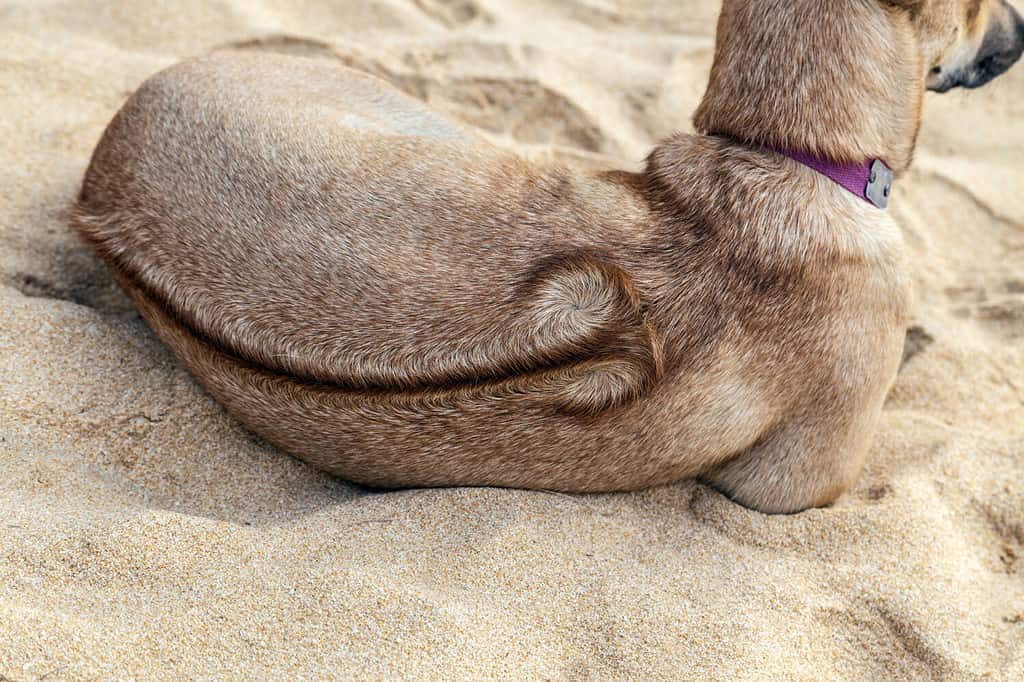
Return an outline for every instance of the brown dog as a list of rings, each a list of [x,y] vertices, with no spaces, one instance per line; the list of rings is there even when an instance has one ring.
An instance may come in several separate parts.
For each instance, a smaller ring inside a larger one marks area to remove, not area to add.
[[[676,136],[652,151],[645,172],[588,175],[531,164],[490,146],[375,78],[315,60],[226,53],[176,66],[148,80],[115,117],[96,150],[78,202],[75,226],[104,258],[157,333],[228,410],[269,441],[339,476],[377,486],[485,485],[581,491],[624,491],[698,475],[743,504],[768,512],[791,512],[831,502],[855,480],[899,362],[910,303],[900,232],[885,212],[791,157],[804,154],[835,164],[881,159],[899,174],[911,161],[925,90],[980,85],[1008,68],[1020,56],[1024,33],[1019,15],[999,0],[725,0],[710,87],[695,119],[702,136]]]

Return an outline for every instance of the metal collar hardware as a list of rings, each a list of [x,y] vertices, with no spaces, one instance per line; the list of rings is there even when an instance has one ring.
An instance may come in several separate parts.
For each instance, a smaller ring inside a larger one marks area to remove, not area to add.
[[[889,201],[894,179],[894,175],[892,171],[886,164],[876,158],[871,165],[869,178],[865,191],[865,197],[876,206],[881,209],[885,209],[889,206]]]

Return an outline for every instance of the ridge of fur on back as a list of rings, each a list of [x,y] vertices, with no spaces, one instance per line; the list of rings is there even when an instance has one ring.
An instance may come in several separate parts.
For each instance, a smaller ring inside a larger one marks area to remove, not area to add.
[[[261,346],[259,336],[211,334],[207,318],[191,310],[188,298],[170,299],[168,295],[183,289],[173,278],[127,253],[120,235],[127,231],[153,228],[160,218],[111,208],[102,201],[95,204],[84,190],[70,213],[72,226],[118,274],[125,287],[142,291],[150,307],[159,307],[165,317],[203,342],[201,346],[268,373],[300,383],[319,385],[354,395],[420,394],[429,400],[441,395],[508,383],[523,390],[532,384],[547,387],[552,405],[574,414],[593,415],[639,398],[664,372],[663,348],[657,332],[645,318],[639,296],[629,275],[595,254],[580,253],[553,257],[536,266],[520,287],[521,299],[530,307],[536,338],[522,352],[487,372],[461,377],[456,366],[436,368],[433,376],[399,377],[392,383],[371,383],[368,378],[338,373],[338,368],[319,357],[315,347],[303,357],[312,370],[290,368],[286,363],[267,363],[262,359],[275,356],[275,349]],[[177,345],[178,335],[168,340]]]

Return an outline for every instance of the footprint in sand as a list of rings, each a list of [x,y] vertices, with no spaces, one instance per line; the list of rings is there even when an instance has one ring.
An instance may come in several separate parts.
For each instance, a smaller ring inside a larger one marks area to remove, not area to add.
[[[261,37],[227,44],[221,48],[259,51],[312,58],[319,58],[337,61],[348,67],[377,76],[397,85],[395,75],[380,62],[372,58],[344,50],[324,41],[285,34],[273,34]]]
[[[434,77],[413,71],[404,73],[368,56],[356,54],[325,42],[282,34],[278,34],[228,44],[224,47],[333,59],[349,67],[380,77],[405,92],[426,102],[439,111],[488,132],[507,135],[519,143],[562,146],[598,153],[610,153],[616,151],[601,130],[581,108],[564,95],[532,78],[526,77]],[[489,54],[490,58],[505,62],[510,58],[507,54]],[[410,54],[404,61],[415,60]],[[476,49],[484,46],[462,46]],[[421,55],[415,59],[427,58]]]
[[[36,258],[24,268],[0,276],[0,284],[12,287],[27,297],[69,302],[88,307],[101,313],[118,317],[133,317],[137,315],[136,309],[127,296],[115,282],[102,262],[76,240],[69,239],[58,243],[37,245]]]
[[[451,28],[460,27],[478,21],[488,24],[493,23],[492,17],[484,10],[471,0],[414,0],[414,4],[422,11],[433,19]]]
[[[502,78],[468,77],[438,80],[421,76],[402,78],[405,85],[412,88],[411,92],[439,110],[486,131],[508,135],[520,143],[558,145],[572,147],[591,152],[611,152],[610,145],[605,135],[583,110],[562,94],[531,78]]]
[[[283,34],[274,34],[257,38],[230,43],[222,47],[227,48],[254,50],[308,57],[321,57],[330,58],[335,56],[333,49],[328,43],[313,39]]]
[[[945,293],[954,305],[952,313],[963,319],[972,319],[980,324],[986,330],[1010,341],[1016,341],[1024,338],[1024,280],[1011,279],[1000,283],[990,289],[982,286],[960,287],[946,289]]]

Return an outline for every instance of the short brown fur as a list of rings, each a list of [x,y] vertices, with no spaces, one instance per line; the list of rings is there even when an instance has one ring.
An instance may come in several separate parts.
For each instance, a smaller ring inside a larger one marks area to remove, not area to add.
[[[927,74],[946,57],[928,27],[966,21],[969,1],[902,4],[869,0],[724,2],[711,85],[695,119],[703,136],[675,136],[652,151],[643,173],[586,174],[531,164],[499,150],[376,79],[326,63],[278,56],[226,53],[184,63],[149,79],[113,119],[94,155],[76,209],[75,226],[103,257],[157,334],[230,412],[273,443],[330,472],[373,486],[487,485],[580,491],[629,490],[698,475],[749,507],[787,513],[831,502],[851,484],[861,468],[882,404],[899,364],[910,304],[900,233],[887,215],[767,146],[785,147],[842,160],[882,157],[900,171],[911,161]]]

